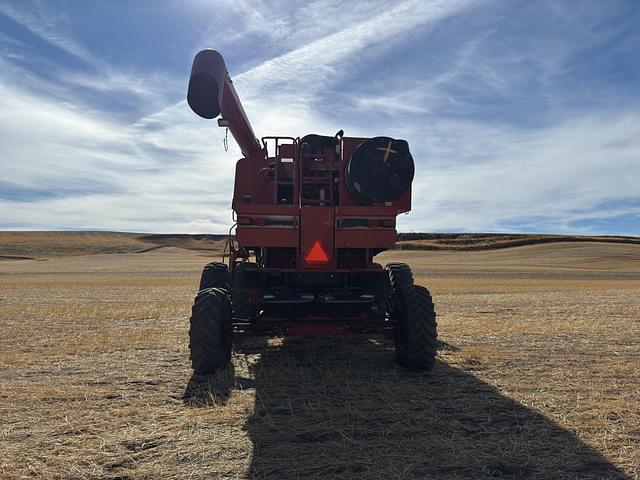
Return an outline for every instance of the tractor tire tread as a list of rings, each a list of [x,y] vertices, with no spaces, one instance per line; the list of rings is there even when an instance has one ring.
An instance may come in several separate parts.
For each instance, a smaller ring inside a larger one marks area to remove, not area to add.
[[[230,288],[230,284],[229,271],[227,265],[221,262],[212,262],[204,266],[201,277],[199,287],[199,291],[209,288],[223,288],[229,290]]]
[[[385,268],[389,271],[389,277],[392,289],[402,288],[408,286],[413,285],[414,283],[413,275],[410,266],[404,263],[395,262],[387,264]]]
[[[431,295],[425,287],[420,286],[404,287],[397,292],[398,300],[402,302],[405,313],[402,338],[397,339],[396,358],[399,365],[408,369],[425,371],[432,370],[437,352],[437,327],[436,314]]]
[[[212,373],[226,367],[230,361],[231,347],[227,337],[230,335],[231,321],[231,312],[227,293],[222,289],[210,288],[201,291],[197,296],[192,307],[192,315],[190,321],[189,337],[190,339],[189,346],[191,354],[192,369],[198,374]]]

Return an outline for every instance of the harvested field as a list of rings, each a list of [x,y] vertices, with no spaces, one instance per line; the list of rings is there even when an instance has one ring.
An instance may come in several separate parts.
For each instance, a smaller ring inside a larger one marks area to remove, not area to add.
[[[405,233],[399,235],[399,240],[394,248],[405,250],[455,250],[462,251],[491,250],[521,246],[551,243],[584,242],[596,242],[630,244],[640,245],[640,238],[620,236],[579,236],[557,235],[499,234],[439,234]]]
[[[438,363],[430,376],[404,372],[394,366],[391,342],[377,338],[301,338],[246,342],[233,356],[233,370],[212,378],[191,378],[187,344],[188,319],[201,268],[220,249],[202,250],[198,239],[179,248],[142,240],[136,234],[83,240],[79,246],[35,240],[29,256],[29,234],[21,233],[24,244],[6,255],[38,257],[34,260],[0,261],[0,478],[276,478],[399,478],[476,479],[480,478],[639,479],[640,455],[640,245],[626,243],[560,242],[484,251],[391,251],[377,257],[380,262],[404,261],[413,265],[417,282],[430,287],[437,307],[441,342]],[[102,253],[112,245],[142,253]],[[4,252],[12,244],[3,232],[0,242]]]
[[[47,259],[45,258],[85,255],[124,253],[143,253],[163,247],[173,247],[219,254],[223,250],[226,239],[224,235],[187,235],[147,234],[116,232],[57,232],[41,231],[35,232],[9,231],[0,233],[0,260]]]

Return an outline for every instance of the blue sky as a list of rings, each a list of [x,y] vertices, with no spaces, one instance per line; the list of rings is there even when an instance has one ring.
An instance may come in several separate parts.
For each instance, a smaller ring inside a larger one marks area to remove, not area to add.
[[[186,87],[193,54],[208,46],[222,51],[257,135],[333,134],[343,128],[348,136],[390,136],[407,139],[417,164],[413,211],[399,219],[400,231],[530,232],[640,235],[640,1],[614,1],[373,1],[140,1],[0,1],[0,229],[98,229],[159,232],[222,233],[229,228],[234,164],[240,152],[233,144],[227,153],[222,146],[223,130],[193,114],[185,104]]]

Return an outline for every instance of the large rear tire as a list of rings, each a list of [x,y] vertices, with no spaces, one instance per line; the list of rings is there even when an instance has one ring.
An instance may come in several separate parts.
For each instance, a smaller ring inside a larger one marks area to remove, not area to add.
[[[414,285],[410,268],[404,264],[389,264],[388,267],[392,289],[392,293],[389,306],[391,319],[394,324],[396,360],[399,365],[412,370],[425,371],[431,370],[435,361],[437,349],[437,329],[436,314],[431,295],[426,288]]]
[[[229,271],[227,265],[221,262],[212,262],[204,266],[202,273],[199,287],[199,291],[209,288],[223,288],[229,291],[230,287],[230,280]]]
[[[252,298],[252,294],[253,286],[247,276],[246,269],[255,268],[257,267],[256,263],[250,262],[244,262],[236,265],[233,274],[232,299],[233,317],[236,318],[254,322],[257,316],[257,309],[255,303],[255,299]]]
[[[191,361],[194,372],[198,374],[207,374],[226,368],[230,361],[231,355],[231,306],[225,289],[211,288],[200,291],[196,298],[193,306],[189,332],[190,342]]]

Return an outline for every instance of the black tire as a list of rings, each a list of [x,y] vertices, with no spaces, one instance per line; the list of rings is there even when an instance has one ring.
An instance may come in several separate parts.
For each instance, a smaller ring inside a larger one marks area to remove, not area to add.
[[[389,278],[392,290],[403,288],[408,286],[412,286],[414,283],[413,275],[410,266],[404,263],[390,263],[385,266],[389,273]]]
[[[251,301],[253,286],[247,277],[245,270],[249,268],[257,268],[256,263],[250,262],[244,262],[236,265],[233,274],[232,297],[232,301],[233,317],[254,322],[257,316],[257,310],[255,302]]]
[[[223,288],[229,290],[230,288],[230,280],[228,268],[226,264],[219,262],[212,262],[204,266],[202,273],[199,287],[199,291],[209,288]]]
[[[432,298],[428,290],[421,286],[412,285],[394,289],[392,294],[391,309],[391,317],[394,323],[395,337],[396,360],[399,365],[412,370],[423,371],[430,371],[434,365],[437,349],[437,328],[436,315]]]
[[[230,361],[231,355],[231,308],[227,293],[222,289],[213,288],[200,291],[193,304],[189,332],[192,369],[198,374],[207,374],[226,368]]]

